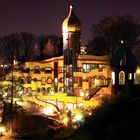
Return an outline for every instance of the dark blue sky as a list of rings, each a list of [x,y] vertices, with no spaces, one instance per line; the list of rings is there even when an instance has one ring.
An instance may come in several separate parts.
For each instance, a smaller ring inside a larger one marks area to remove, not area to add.
[[[64,19],[67,15],[69,11],[69,4],[73,4],[75,8],[75,12],[77,16],[81,21],[82,25],[82,42],[85,43],[90,39],[90,30],[92,23],[96,23],[98,22],[106,16],[121,14],[122,15],[126,14],[130,14],[137,18],[139,21],[140,19],[140,0],[0,0],[0,36],[3,36],[7,34],[18,32],[25,31],[33,33],[37,35],[44,34],[50,35],[51,34],[61,35],[61,29],[62,23]]]

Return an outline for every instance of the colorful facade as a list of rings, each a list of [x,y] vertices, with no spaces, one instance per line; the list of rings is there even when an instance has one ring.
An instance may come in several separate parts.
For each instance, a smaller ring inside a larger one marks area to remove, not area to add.
[[[110,64],[108,56],[102,56],[86,55],[85,47],[81,45],[80,39],[81,31],[81,23],[75,15],[72,6],[70,6],[70,11],[68,17],[64,21],[62,26],[63,36],[63,56],[51,58],[43,61],[26,62],[22,64],[15,63],[13,67],[0,82],[0,86],[2,87],[2,90],[10,93],[11,91],[10,87],[13,83],[14,87],[14,93],[19,94],[31,95],[40,96],[43,100],[51,102],[61,107],[59,108],[64,108],[65,105],[67,109],[72,109],[77,106],[92,107],[98,105],[98,99],[99,99],[105,96],[111,96],[112,93],[111,88],[115,83],[115,79],[114,72],[111,72]],[[136,70],[134,81],[140,84],[138,80],[140,75],[139,69]]]

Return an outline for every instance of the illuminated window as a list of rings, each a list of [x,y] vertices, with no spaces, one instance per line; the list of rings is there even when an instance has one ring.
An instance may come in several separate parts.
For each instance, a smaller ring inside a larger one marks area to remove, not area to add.
[[[44,85],[46,84],[46,79],[47,78],[43,77],[41,79],[41,84]]]
[[[125,75],[124,71],[120,71],[119,76],[119,85],[125,85]]]
[[[52,79],[53,78],[49,77],[47,79],[47,84],[52,84]]]
[[[132,73],[129,73],[128,75],[128,79],[131,80],[132,80]]]
[[[83,64],[83,72],[89,72],[90,70],[90,64]]]
[[[83,72],[89,72],[93,69],[99,69],[99,64],[83,64]],[[100,67],[104,68],[101,64]],[[102,69],[101,68],[101,70],[102,70]]]
[[[69,86],[69,78],[66,78],[65,85],[68,86]]]
[[[52,68],[48,67],[47,66],[44,70],[45,73],[52,73]]]
[[[86,46],[81,46],[80,49],[80,54],[87,54],[86,50]]]
[[[115,82],[115,72],[112,71],[112,83],[114,86]]]
[[[58,78],[55,78],[54,81],[55,85],[58,85]]]

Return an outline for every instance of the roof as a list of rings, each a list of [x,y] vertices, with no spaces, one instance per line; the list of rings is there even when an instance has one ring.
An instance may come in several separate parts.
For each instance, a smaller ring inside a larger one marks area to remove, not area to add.
[[[80,32],[81,30],[81,22],[80,21],[76,16],[74,12],[74,10],[73,6],[70,6],[69,14],[68,15],[63,22],[62,29],[64,34],[64,32]]]
[[[130,50],[127,49],[123,46],[122,46],[118,48],[114,55],[113,54],[110,62],[111,67],[113,68],[117,68],[124,67],[128,69],[132,69],[130,70],[135,69],[136,69],[137,65],[137,62],[135,57]]]

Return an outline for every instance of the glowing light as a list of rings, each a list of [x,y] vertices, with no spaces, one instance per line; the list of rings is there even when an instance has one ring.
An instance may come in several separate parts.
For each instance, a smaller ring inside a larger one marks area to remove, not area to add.
[[[115,84],[115,72],[112,71],[111,78],[112,76],[112,84]]]
[[[54,112],[52,107],[51,107],[44,109],[43,112],[45,115],[52,115],[53,113]]]
[[[50,91],[50,94],[54,95],[54,91]]]
[[[68,32],[68,26],[65,26],[64,24],[63,28],[63,32]]]
[[[137,68],[136,73],[139,74],[140,74],[140,68]]]
[[[5,127],[4,126],[0,126],[0,135],[3,135],[3,132],[5,132]]]
[[[76,114],[74,118],[76,122],[77,120],[78,122],[82,120],[83,116],[80,114]]]
[[[121,40],[121,44],[124,44],[124,42],[125,41]]]
[[[87,115],[91,116],[92,114],[92,112],[88,112],[90,113]]]
[[[80,97],[84,97],[84,92],[82,90],[80,93]]]
[[[70,9],[74,8],[72,7],[74,6],[70,5]]]
[[[68,126],[68,123],[69,121],[68,117],[65,117],[63,120],[63,124],[66,126]]]
[[[99,80],[97,79],[94,80],[95,85],[99,85]]]

